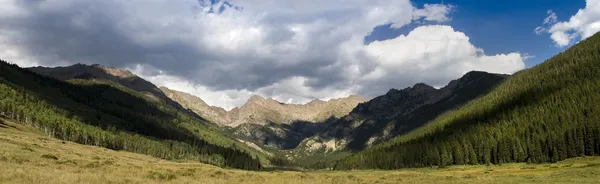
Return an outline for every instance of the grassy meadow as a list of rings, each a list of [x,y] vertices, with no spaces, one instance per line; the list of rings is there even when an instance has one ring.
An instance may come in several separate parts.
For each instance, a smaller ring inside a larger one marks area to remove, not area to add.
[[[84,145],[48,138],[39,130],[0,119],[0,183],[129,183],[259,183],[263,184],[272,183],[378,183],[533,183],[594,183],[600,181],[600,157],[590,157],[570,159],[558,163],[537,165],[520,163],[516,164],[506,164],[499,166],[453,166],[445,168],[426,168],[406,169],[390,171],[369,170],[359,171],[312,171],[308,172],[286,171],[265,171],[259,172],[219,168],[215,166],[187,161],[177,162],[154,158],[150,156]]]

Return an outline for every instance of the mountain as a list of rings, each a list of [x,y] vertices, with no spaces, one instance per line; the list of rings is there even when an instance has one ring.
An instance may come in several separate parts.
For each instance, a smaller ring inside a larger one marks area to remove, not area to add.
[[[330,123],[319,133],[302,141],[292,154],[294,158],[304,159],[307,155],[311,157],[319,155],[324,158],[312,158],[312,161],[302,160],[304,164],[325,158],[334,159],[333,155],[345,155],[337,152],[355,152],[387,141],[421,126],[432,120],[441,114],[449,112],[474,99],[488,92],[509,76],[476,71],[472,71],[459,78],[450,82],[445,87],[438,89],[422,83],[418,83],[413,86],[402,89],[391,89],[386,94],[376,97],[369,101],[358,105],[347,115]]]
[[[18,122],[40,128],[47,136],[89,145],[100,146],[115,150],[121,150],[151,155],[159,158],[183,160],[196,160],[206,163],[243,169],[258,169],[262,167],[259,159],[265,163],[266,156],[240,142],[214,124],[210,123],[166,103],[170,100],[160,92],[155,90],[155,86],[129,72],[97,65],[77,65],[52,69],[42,68],[25,69],[0,60],[0,115]],[[45,72],[49,76],[37,74]]]
[[[327,101],[322,101],[317,99],[305,104],[284,104],[270,98],[264,98],[255,94],[244,105],[239,108],[235,108],[230,111],[230,115],[233,121],[232,126],[237,126],[241,124],[248,123],[258,124],[262,125],[270,123],[287,124],[291,124],[295,122],[311,122],[315,123],[324,121],[332,117],[342,117],[352,110],[357,104],[367,101],[369,99],[358,96],[351,96],[344,98],[334,99]]]
[[[600,155],[600,93],[600,33],[597,33],[563,52],[534,67],[519,72],[509,77],[488,93],[464,105],[450,113],[446,113],[436,117],[423,126],[402,135],[387,143],[367,149],[337,162],[336,169],[394,169],[408,167],[440,166],[470,164],[499,164],[513,162],[528,162],[532,163],[555,162],[569,158],[590,155]]]
[[[248,123],[262,125],[271,123],[284,124],[290,124],[301,121],[306,122],[311,122],[315,123],[324,121],[332,117],[342,117],[352,110],[358,104],[366,101],[369,99],[359,96],[350,96],[345,98],[335,99],[324,101],[316,99],[305,104],[285,104],[270,98],[266,98],[256,95],[251,96],[243,106],[235,108],[229,111],[222,108],[208,105],[200,98],[187,93],[169,89],[166,87],[159,88],[171,99],[198,114],[218,124],[234,127]]]
[[[392,138],[412,130],[423,125],[437,116],[443,113],[456,108],[481,95],[486,93],[508,76],[506,75],[495,74],[473,71],[466,74],[460,78],[452,81],[446,86],[440,89],[436,89],[423,83],[419,83],[407,88],[401,90],[393,89],[389,90],[385,95],[379,96],[365,103],[362,103],[357,106],[346,116],[337,121],[327,128],[323,133],[309,141],[307,147],[317,148],[325,146],[329,149],[336,150],[347,148],[354,151],[358,151],[370,146],[384,142]],[[321,143],[323,146],[316,146]]]
[[[95,64],[94,65],[76,64],[71,66],[50,68],[51,67],[32,67],[28,69],[39,74],[52,77],[64,81],[72,79],[101,79],[113,81],[123,85],[124,86],[142,93],[150,99],[160,101],[158,100],[166,101],[168,98],[153,84],[139,77],[127,70],[123,70],[118,68],[104,66]]]
[[[129,71],[117,68],[104,66],[96,64],[93,65],[79,64],[62,67],[36,67],[26,68],[36,73],[65,81],[74,79],[91,80],[105,80],[114,82],[141,93],[146,99],[158,102],[163,102],[180,110],[187,111],[181,105],[167,97],[159,88],[150,82],[142,78],[141,78]],[[192,112],[187,114],[193,114]]]
[[[184,107],[188,109],[214,123],[221,125],[227,125],[232,122],[227,111],[224,109],[219,107],[211,106],[207,104],[200,98],[190,94],[183,92],[172,90],[166,87],[160,87],[159,89],[170,99],[180,104]]]
[[[285,104],[269,98],[265,98],[257,95],[252,96],[243,106],[227,111],[221,108],[208,105],[201,99],[193,95],[178,91],[169,89],[165,87],[159,88],[170,98],[210,121],[223,125],[233,127],[231,131],[234,134],[268,146],[284,149],[290,149],[296,147],[300,141],[321,131],[333,120],[348,114],[357,104],[367,101],[368,99],[358,96],[350,96],[345,98],[335,99],[324,101],[317,99],[305,104]]]

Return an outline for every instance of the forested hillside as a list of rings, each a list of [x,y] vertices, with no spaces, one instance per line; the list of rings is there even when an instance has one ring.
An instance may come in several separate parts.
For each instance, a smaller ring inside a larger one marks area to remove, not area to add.
[[[358,105],[346,116],[336,121],[321,134],[317,142],[326,142],[332,140],[336,141],[337,149],[343,149],[347,148],[353,151],[359,151],[371,146],[385,142],[399,135],[403,134],[421,126],[444,112],[457,108],[471,100],[484,94],[489,91],[503,80],[507,75],[495,74],[477,71],[473,71],[466,74],[460,78],[452,81],[443,88],[437,89],[431,86],[421,83],[400,90],[392,89],[388,92],[369,101]]]
[[[84,144],[106,147],[115,150],[122,150],[150,155],[167,159],[175,159],[196,160],[217,165],[245,169],[260,169],[261,165],[258,159],[248,153],[249,149],[243,148],[243,144],[237,143],[232,139],[224,136],[218,128],[212,124],[190,116],[186,113],[162,103],[145,100],[141,94],[115,82],[102,80],[91,80],[77,79],[66,82],[43,76],[0,60],[0,115],[25,124],[30,124],[43,130],[48,136]]]
[[[600,154],[600,102],[600,34],[596,34],[541,64],[520,72],[508,78],[488,94],[472,101],[453,112],[445,113],[424,126],[397,138],[389,143],[365,150],[337,162],[336,169],[394,169],[408,167],[441,166],[469,164],[499,164],[511,162],[530,162],[535,163],[559,161],[571,157]]]

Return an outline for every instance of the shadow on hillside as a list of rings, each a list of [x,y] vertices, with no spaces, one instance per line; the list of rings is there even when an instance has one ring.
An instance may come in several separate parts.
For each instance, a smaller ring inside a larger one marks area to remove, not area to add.
[[[451,94],[440,99],[432,104],[426,104],[413,109],[409,114],[397,116],[393,119],[370,119],[356,129],[357,134],[352,137],[353,139],[348,144],[348,148],[354,152],[362,150],[366,148],[366,144],[370,138],[381,134],[387,126],[392,126],[386,137],[376,141],[372,144],[378,144],[416,129],[431,121],[432,121],[440,115],[450,110],[458,108],[468,102],[482,95],[486,94],[503,80],[503,77],[484,77],[477,80],[473,80],[468,84],[462,85],[458,88],[452,89]]]
[[[533,104],[546,96],[550,95],[559,91],[561,87],[557,85],[547,86],[543,88],[530,88],[527,90],[516,95],[502,103],[496,105],[490,110],[486,112],[482,112],[470,113],[473,115],[459,118],[452,121],[445,125],[442,131],[433,132],[428,136],[422,139],[430,138],[431,139],[442,140],[453,134],[458,130],[462,130],[458,132],[467,132],[467,130],[473,127],[472,124],[489,124],[500,119],[502,114],[520,108]],[[418,140],[416,139],[412,141]]]
[[[31,93],[59,109],[57,109],[71,118],[77,119],[84,123],[110,131],[124,131],[131,132],[150,137],[188,142],[202,142],[188,130],[179,127],[172,121],[177,118],[175,112],[167,112],[157,105],[149,102],[142,98],[123,91],[117,88],[104,84],[77,85],[50,77],[38,74],[30,70],[11,65],[0,65],[0,77],[4,78],[9,84],[19,91],[26,91]]]
[[[246,124],[241,126],[245,126],[251,130],[249,138],[261,144],[286,150],[293,149],[297,147],[304,139],[311,137],[322,132],[333,122],[337,121],[337,118],[331,116],[328,120],[321,122],[295,121],[289,124],[285,124],[270,122],[264,125],[252,124]]]

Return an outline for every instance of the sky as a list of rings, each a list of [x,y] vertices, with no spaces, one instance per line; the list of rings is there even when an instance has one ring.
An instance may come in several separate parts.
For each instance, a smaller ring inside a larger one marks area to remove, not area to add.
[[[127,69],[159,86],[164,86],[198,96],[209,104],[229,109],[243,105],[251,95],[261,95],[286,103],[305,103],[316,98],[324,100],[355,95],[374,97],[385,93],[392,88],[401,89],[419,83],[440,87],[472,70],[509,74],[534,66],[574,44],[600,31],[600,0],[501,0],[495,1],[465,0],[332,0],[328,1],[314,0],[293,1],[289,0],[106,0],[0,0],[0,58],[24,67],[37,66],[64,66],[78,63],[99,64]]]

